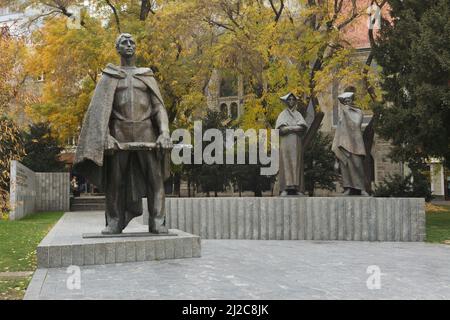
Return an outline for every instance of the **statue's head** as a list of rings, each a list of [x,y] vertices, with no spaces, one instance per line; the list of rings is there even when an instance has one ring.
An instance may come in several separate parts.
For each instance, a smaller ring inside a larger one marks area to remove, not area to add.
[[[132,35],[127,33],[122,33],[117,37],[116,42],[116,49],[119,54],[123,57],[126,58],[130,58],[134,56],[135,54],[136,48],[136,44],[134,40]]]
[[[291,109],[292,109],[296,107],[298,102],[298,98],[292,93],[288,93],[288,94],[279,98]]]
[[[345,105],[353,105],[354,100],[355,98],[356,88],[352,86],[350,86],[346,88],[342,94],[338,96],[338,98],[341,103]]]

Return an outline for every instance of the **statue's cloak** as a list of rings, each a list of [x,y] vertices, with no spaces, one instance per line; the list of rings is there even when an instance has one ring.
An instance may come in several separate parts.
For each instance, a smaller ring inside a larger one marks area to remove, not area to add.
[[[280,190],[282,191],[289,187],[294,187],[299,189],[297,190],[302,192],[301,188],[304,184],[304,163],[303,136],[296,133],[292,133],[285,135],[280,135],[280,149],[279,180]],[[280,129],[284,126],[302,126],[306,129],[308,126],[301,113],[296,110],[292,111],[288,108],[287,108],[279,114],[276,122],[275,129]]]
[[[362,156],[366,156],[366,150],[361,129],[361,127],[363,120],[363,113],[360,109],[347,106],[342,106],[342,112],[335,134],[332,146],[332,150],[338,159],[344,163],[347,163],[348,158],[348,154]]]
[[[106,177],[105,170],[105,151],[109,134],[109,123],[112,111],[116,88],[120,79],[126,78],[126,73],[116,66],[108,64],[102,73],[102,75],[95,89],[92,99],[85,116],[78,142],[73,169],[74,172],[82,175],[101,190],[105,190]],[[133,197],[127,202],[127,208],[133,207],[134,216],[142,214],[142,203],[141,199],[146,193],[145,187],[146,183],[143,179],[142,175],[135,172],[130,172],[130,181],[133,181]],[[138,68],[134,77],[142,81],[155,95],[164,107],[163,98],[150,68]],[[167,179],[169,175],[169,152],[160,158],[163,163],[164,173],[164,178]],[[166,112],[165,108],[161,111]]]
[[[344,188],[352,188],[360,190],[365,190],[365,183],[364,160],[366,153],[366,148],[364,143],[363,134],[361,130],[361,126],[363,121],[363,113],[360,109],[344,105],[342,108],[342,112],[336,131],[332,146],[332,150],[340,162],[340,169],[342,177],[342,184]]]

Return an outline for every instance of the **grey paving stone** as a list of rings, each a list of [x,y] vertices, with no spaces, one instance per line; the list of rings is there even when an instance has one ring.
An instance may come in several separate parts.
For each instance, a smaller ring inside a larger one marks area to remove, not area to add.
[[[72,264],[75,265],[80,266],[84,265],[84,251],[82,245],[73,245],[72,248]]]
[[[70,246],[62,246],[61,248],[61,252],[62,266],[66,266],[65,267],[72,265],[72,247]]]
[[[91,265],[95,264],[95,245],[93,244],[86,244],[88,245],[83,245],[84,259],[84,265]]]
[[[174,258],[177,259],[183,258],[185,257],[184,252],[184,244],[185,242],[189,244],[189,242],[182,238],[178,238],[173,240],[174,244]],[[191,246],[192,248],[192,245]]]
[[[61,247],[59,246],[52,246],[50,247],[49,248],[49,267],[60,267],[62,266]]]
[[[136,244],[136,261],[140,262],[141,261],[146,261],[145,241],[137,241]]]
[[[171,240],[167,241],[163,241],[163,245],[165,246],[165,259],[174,259],[175,257],[175,240]]]
[[[37,249],[37,263],[39,267],[45,268],[49,267],[49,250],[48,246],[38,246]]]
[[[193,257],[193,252],[194,242],[193,242],[195,238],[192,238],[192,240],[190,239],[186,239],[183,241],[182,242],[182,257],[186,258],[190,258]]]
[[[126,262],[127,255],[126,254],[126,246],[125,242],[116,242],[116,263],[122,263]]]
[[[155,248],[156,241],[146,241],[145,244],[145,248],[146,260],[149,261],[154,260],[156,259],[156,255]]]
[[[94,245],[95,255],[94,261],[95,259],[95,264],[105,264],[106,262],[106,247],[105,243],[98,243]]]
[[[115,243],[106,243],[105,246],[105,263],[107,264],[111,264],[116,262],[116,247]]]
[[[125,242],[126,252],[126,262],[135,262],[137,261],[136,252],[136,242],[132,241],[127,241]]]
[[[154,261],[81,267],[81,290],[68,290],[66,286],[67,273],[65,268],[40,269],[33,277],[25,297],[27,299],[185,299],[230,299],[235,300],[290,299],[450,299],[450,246],[411,242],[315,241],[209,240],[202,240],[202,258]],[[380,271],[380,289],[371,290],[367,286],[367,279],[372,275],[367,272],[369,266],[377,266]]]
[[[193,245],[192,246],[192,256],[195,257],[201,257],[201,242],[200,237],[196,237],[198,238],[192,238]]]
[[[161,240],[156,240],[155,242],[154,240],[155,248],[155,260],[161,260],[166,259],[166,254],[165,256],[166,250],[165,245],[163,241]]]

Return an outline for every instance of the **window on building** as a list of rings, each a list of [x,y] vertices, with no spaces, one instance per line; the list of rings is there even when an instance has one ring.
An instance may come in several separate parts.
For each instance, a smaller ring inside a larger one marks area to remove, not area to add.
[[[67,141],[67,146],[76,146],[77,142],[77,138],[76,136],[72,136],[68,138],[67,137],[66,143]]]
[[[230,109],[231,117],[234,121],[235,120],[238,118],[238,104],[236,102],[232,102],[234,103],[231,103]]]
[[[226,116],[228,116],[228,108],[227,104],[223,103],[220,106],[220,112]]]
[[[221,74],[220,89],[220,97],[237,96],[238,94],[238,77],[234,74],[226,72],[222,72]]]
[[[36,79],[37,82],[43,82],[44,80],[44,73],[41,73],[41,75],[39,75]]]

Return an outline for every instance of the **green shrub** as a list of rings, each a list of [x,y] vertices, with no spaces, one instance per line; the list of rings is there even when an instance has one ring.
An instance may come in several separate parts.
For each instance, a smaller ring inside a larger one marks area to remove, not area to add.
[[[428,203],[432,198],[430,185],[426,177],[419,173],[413,174],[412,173],[406,176],[403,176],[399,174],[389,175],[379,184],[375,186],[374,197],[411,197],[424,198]]]

